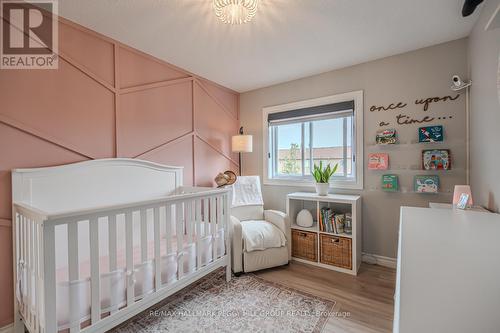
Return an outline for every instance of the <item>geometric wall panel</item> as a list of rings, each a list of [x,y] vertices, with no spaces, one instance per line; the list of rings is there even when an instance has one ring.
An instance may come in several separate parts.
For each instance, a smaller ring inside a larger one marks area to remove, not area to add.
[[[8,170],[2,168],[0,172],[0,218],[7,219],[5,220],[10,220],[12,215],[11,210],[11,174],[10,169]]]
[[[227,156],[236,160],[235,155],[231,153],[231,136],[232,136],[238,133],[239,121],[232,117],[217,103],[196,83],[194,87],[195,128],[200,137]]]
[[[96,75],[111,85],[114,85],[114,47],[112,43],[104,39],[100,38],[92,32],[85,32],[69,25],[60,25],[59,34],[59,39],[60,51],[69,56],[81,65],[87,68]]]
[[[2,299],[0,303],[0,327],[5,326],[12,322],[13,312],[13,293],[12,288],[13,284],[12,263],[12,232],[11,228],[0,226],[0,252],[2,255],[0,262],[0,294],[2,295]]]
[[[214,186],[215,184],[214,179],[217,174],[226,170],[231,170],[238,174],[238,166],[225,157],[221,155],[215,150],[204,142],[198,138],[195,138],[195,166],[201,166],[196,168],[195,172],[196,174],[196,185],[201,186]],[[203,164],[203,161],[210,161],[210,163]]]
[[[183,184],[186,186],[191,186],[194,184],[193,179],[193,136],[190,135],[177,141],[154,150],[140,157],[142,159],[166,165],[177,166],[183,166]]]
[[[238,110],[239,99],[237,94],[235,94],[227,90],[228,89],[221,88],[210,82],[206,80],[201,80],[202,84],[208,91],[211,94],[216,98],[234,118],[239,119]]]
[[[22,124],[22,129],[28,130],[33,129],[63,145],[67,145],[81,153],[94,158],[108,157],[113,155],[114,147],[114,94],[110,91],[60,58],[58,70],[2,70],[0,77],[0,99],[1,103],[0,116],[4,116]]]
[[[189,77],[189,75],[179,71],[165,64],[151,58],[135,52],[132,52],[127,49],[120,47],[119,52],[120,84],[120,88],[124,88],[128,87],[157,82]]]
[[[61,53],[58,70],[1,70],[0,75],[0,220],[0,294],[6,295],[0,305],[0,328],[12,321],[12,277],[11,230],[9,223],[11,216],[11,169],[66,164],[94,158],[107,158],[120,156],[135,157],[169,165],[184,166],[184,185],[213,185],[213,179],[219,172],[230,169],[237,170],[237,156],[230,151],[230,137],[238,131],[238,94],[196,77],[184,71],[64,19],[59,19],[59,46]],[[138,90],[122,90],[137,85],[147,85]],[[202,80],[206,91],[193,82]],[[171,82],[184,77],[189,80]],[[196,124],[192,123],[196,113]]]
[[[65,164],[86,160],[88,159],[78,154],[48,142],[4,124],[0,123],[0,218],[11,219],[11,187],[10,170],[14,168],[25,168],[51,166]]]
[[[118,156],[125,157],[134,157],[192,131],[192,81],[128,93],[120,96],[119,110],[117,111],[118,149]]]

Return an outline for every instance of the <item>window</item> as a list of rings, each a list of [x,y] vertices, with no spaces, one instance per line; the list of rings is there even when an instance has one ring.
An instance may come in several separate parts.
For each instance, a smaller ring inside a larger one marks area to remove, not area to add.
[[[333,166],[338,163],[338,169],[331,180],[331,184],[337,187],[362,189],[362,92],[355,92],[273,107],[264,109],[265,131],[267,135],[264,141],[266,155],[264,166],[265,171],[264,179],[265,183],[292,185],[314,184],[311,172],[313,165],[322,162],[324,166],[329,163]]]

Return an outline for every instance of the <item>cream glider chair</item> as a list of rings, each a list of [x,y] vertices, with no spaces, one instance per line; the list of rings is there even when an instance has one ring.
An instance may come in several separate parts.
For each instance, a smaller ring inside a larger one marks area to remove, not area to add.
[[[291,257],[291,234],[289,218],[285,213],[274,210],[264,210],[259,176],[240,176],[232,187],[232,206],[231,211],[232,241],[232,267],[235,274],[243,272],[250,272],[263,269],[287,264]]]

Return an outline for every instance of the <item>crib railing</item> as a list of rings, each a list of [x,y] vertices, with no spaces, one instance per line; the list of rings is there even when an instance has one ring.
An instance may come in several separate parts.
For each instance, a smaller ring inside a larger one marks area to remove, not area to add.
[[[71,332],[98,332],[110,327],[111,323],[120,321],[151,306],[151,299],[159,300],[193,281],[197,276],[217,267],[229,267],[229,196],[227,190],[211,190],[209,191],[188,193],[137,203],[48,216],[44,213],[22,204],[14,204],[15,229],[14,233],[16,266],[16,293],[18,308],[30,332],[55,332],[67,329]],[[56,253],[67,248],[67,279],[62,280],[57,276]],[[125,267],[120,267],[118,258],[122,256],[118,250],[117,221],[124,222]],[[56,229],[63,227],[67,234],[67,244],[56,244]],[[88,242],[89,260],[84,263],[79,252],[83,242]],[[139,221],[140,226],[140,247],[134,247],[134,225]],[[107,256],[103,256],[99,249],[106,237]],[[81,276],[81,270],[87,263],[90,267],[87,276]],[[153,232],[148,232],[148,222],[153,224]],[[82,235],[82,223],[89,226]],[[102,234],[103,226],[107,228],[107,236]],[[225,278],[230,279],[230,268]],[[134,254],[141,259],[134,261]],[[138,256],[135,250],[141,251]]]
[[[16,260],[15,293],[18,305],[18,309],[23,315],[26,326],[32,327],[34,332],[40,332],[43,318],[43,265],[44,261],[43,248],[43,223],[46,218],[45,214],[17,205],[15,215],[16,217],[15,222],[13,240],[16,244],[15,253]]]

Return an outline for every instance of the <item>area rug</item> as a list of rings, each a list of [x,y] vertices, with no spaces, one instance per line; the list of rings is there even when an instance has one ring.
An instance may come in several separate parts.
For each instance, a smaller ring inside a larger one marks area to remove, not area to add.
[[[111,332],[132,333],[194,332],[320,332],[332,313],[335,302],[315,296],[275,283],[267,281],[252,274],[246,274],[239,277],[234,277],[229,283],[225,283],[225,272],[221,270],[213,273],[168,298],[152,308],[147,310],[116,328]]]

